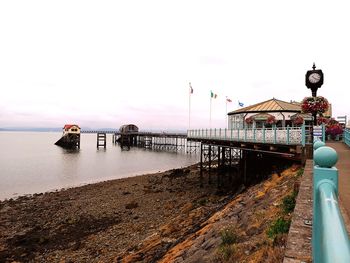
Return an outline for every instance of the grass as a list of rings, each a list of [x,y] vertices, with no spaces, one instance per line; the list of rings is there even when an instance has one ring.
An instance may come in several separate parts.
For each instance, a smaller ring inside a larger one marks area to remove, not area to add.
[[[302,168],[298,170],[297,175],[298,177],[302,176],[304,172],[304,168]]]
[[[208,203],[208,199],[204,198],[203,198],[199,200],[198,203],[200,206],[203,206],[207,204]]]
[[[226,245],[224,246],[220,246],[218,253],[219,259],[218,257],[218,261],[227,261],[234,255],[235,251],[235,246],[233,245]]]
[[[288,233],[291,222],[291,220],[289,219],[285,219],[281,217],[280,217],[276,219],[278,220],[273,221],[273,222],[268,229],[267,232],[268,237],[272,239],[275,239],[279,234]]]
[[[238,237],[233,227],[231,227],[223,229],[220,233],[222,241],[221,245],[231,245],[237,242],[238,241]]]
[[[284,197],[282,200],[282,211],[285,213],[283,214],[288,214],[293,212],[296,204],[296,198],[298,193],[295,191],[293,191],[292,194],[289,195]]]
[[[284,197],[282,200],[281,208],[282,216],[278,218],[274,221],[272,223],[268,229],[267,232],[268,237],[274,240],[275,240],[277,236],[281,234],[288,233],[290,226],[291,222],[290,215],[294,210],[296,203],[296,198],[298,193],[297,191],[293,191],[292,193]]]
[[[234,254],[235,252],[235,245],[238,241],[238,237],[234,228],[233,227],[229,227],[224,229],[220,232],[221,238],[221,242],[218,253],[219,258],[224,260],[225,261],[229,260]]]

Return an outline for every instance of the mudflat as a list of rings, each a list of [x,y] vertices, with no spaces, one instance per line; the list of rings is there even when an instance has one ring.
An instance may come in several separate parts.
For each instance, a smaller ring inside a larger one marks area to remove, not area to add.
[[[290,221],[291,213],[283,214],[281,210],[282,200],[294,190],[295,184],[299,179],[300,165],[294,165],[280,173],[272,173],[263,180],[246,189],[234,179],[223,178],[225,188],[218,190],[216,182],[216,171],[212,171],[212,183],[208,185],[208,173],[203,174],[204,186],[200,187],[198,166],[194,165],[183,169],[175,169],[164,172],[109,181],[30,196],[24,196],[14,200],[0,201],[0,262],[222,262],[229,262],[236,259],[242,262],[282,262],[283,258],[287,234],[279,235],[271,240],[266,233],[279,216]],[[224,244],[228,234],[234,238],[234,244]]]
[[[165,172],[114,180],[30,196],[25,196],[0,202],[0,262],[10,262],[14,261],[25,262],[29,261],[40,262],[116,262],[138,250],[142,245],[142,241],[159,233],[162,237],[159,243],[149,253],[153,253],[152,258],[160,258],[174,242],[191,232],[214,212],[227,203],[231,192],[225,195],[217,194],[217,188],[214,182],[210,185],[206,183],[204,187],[200,188],[198,167],[194,165],[183,169],[176,169]],[[171,229],[162,226],[168,225],[174,218],[178,220]],[[196,214],[188,218],[188,212],[196,209]]]

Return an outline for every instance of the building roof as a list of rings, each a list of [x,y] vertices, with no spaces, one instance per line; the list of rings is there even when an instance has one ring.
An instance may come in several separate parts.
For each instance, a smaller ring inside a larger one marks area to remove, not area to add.
[[[80,127],[78,125],[74,124],[65,124],[65,125],[63,129],[69,129],[74,126],[75,126],[80,129]]]
[[[313,118],[311,114],[309,113],[297,113],[295,114],[290,116],[290,117],[292,120],[299,116],[303,118],[305,120],[312,120]]]
[[[228,115],[240,114],[241,113],[249,113],[270,112],[301,112],[301,108],[299,103],[293,102],[291,103],[283,101],[274,98],[269,100],[262,102],[246,107],[233,111],[228,113]]]

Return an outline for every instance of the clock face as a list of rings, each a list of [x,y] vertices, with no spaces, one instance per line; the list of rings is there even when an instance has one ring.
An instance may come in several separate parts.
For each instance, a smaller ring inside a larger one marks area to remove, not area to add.
[[[310,74],[308,78],[311,83],[315,83],[319,82],[321,78],[320,74],[316,73],[311,73],[313,74]]]

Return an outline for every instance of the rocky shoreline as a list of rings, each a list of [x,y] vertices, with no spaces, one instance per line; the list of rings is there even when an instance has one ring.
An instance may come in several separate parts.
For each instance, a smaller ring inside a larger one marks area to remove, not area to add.
[[[187,168],[109,181],[42,194],[38,194],[0,202],[0,262],[158,262],[196,262],[203,251],[202,246],[197,246],[198,250],[189,252],[188,242],[188,238],[201,236],[205,238],[206,228],[213,236],[204,240],[210,243],[204,251],[206,255],[212,255],[205,262],[212,262],[213,258],[219,259],[217,253],[220,243],[220,229],[225,226],[221,224],[214,227],[213,220],[225,222],[225,212],[237,209],[242,213],[238,218],[244,218],[244,214],[250,214],[248,205],[245,210],[240,206],[252,200],[264,200],[265,206],[272,197],[278,201],[282,193],[287,194],[293,186],[296,171],[299,167],[290,168],[293,172],[286,176],[277,176],[276,182],[289,186],[282,188],[271,197],[269,191],[274,190],[261,183],[245,190],[242,186],[236,184],[233,190],[218,191],[215,183],[207,184],[207,176],[204,172],[204,187],[199,187],[199,171],[196,164]],[[256,193],[260,193],[260,198],[253,198]],[[192,257],[197,253],[197,258]]]

